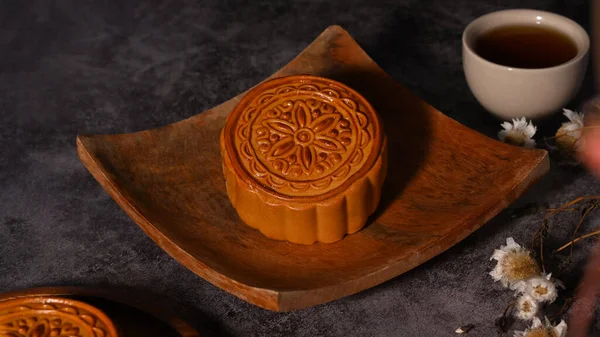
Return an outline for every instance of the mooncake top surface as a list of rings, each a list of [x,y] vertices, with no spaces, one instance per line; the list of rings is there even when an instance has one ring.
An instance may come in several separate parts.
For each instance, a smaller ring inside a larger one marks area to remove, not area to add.
[[[368,172],[380,155],[382,144],[382,128],[380,120],[372,107],[360,94],[343,84],[321,77],[297,75],[270,80],[259,85],[249,92],[229,115],[224,132],[227,151],[237,175],[243,179],[251,186],[283,199],[325,199],[342,192]]]

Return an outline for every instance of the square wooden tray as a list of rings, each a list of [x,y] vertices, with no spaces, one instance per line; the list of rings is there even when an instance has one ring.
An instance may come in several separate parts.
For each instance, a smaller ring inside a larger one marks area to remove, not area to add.
[[[410,270],[444,251],[476,230],[512,202],[550,169],[547,153],[541,150],[527,150],[507,145],[486,137],[452,120],[409,92],[378,67],[345,30],[338,26],[332,26],[323,32],[314,42],[271,78],[295,74],[311,74],[330,78],[346,84],[361,93],[382,116],[389,143],[389,168],[380,206],[365,229],[333,244],[298,245],[269,239],[240,221],[226,194],[219,148],[219,134],[227,115],[239,101],[243,93],[220,105],[188,119],[160,128],[130,134],[79,136],[77,140],[79,156],[90,172],[122,208],[156,243],[181,263],[209,282],[249,302],[268,309],[282,311],[303,308],[334,300],[374,286]]]

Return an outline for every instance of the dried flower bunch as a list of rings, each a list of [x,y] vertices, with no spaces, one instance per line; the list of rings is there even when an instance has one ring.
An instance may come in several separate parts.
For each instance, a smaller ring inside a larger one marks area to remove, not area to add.
[[[553,252],[557,253],[571,246],[571,254],[574,243],[592,236],[600,235],[600,229],[577,238],[577,233],[586,216],[595,209],[600,207],[600,196],[582,196],[556,209],[549,209],[543,223],[534,235],[533,246],[540,249],[541,268],[533,257],[531,251],[518,244],[511,238],[507,239],[506,244],[495,250],[490,260],[498,261],[490,274],[494,280],[515,292],[517,299],[506,308],[503,316],[496,320],[496,326],[500,333],[506,333],[511,326],[507,317],[511,314],[522,321],[531,321],[532,325],[524,331],[516,331],[514,337],[562,337],[566,335],[567,325],[562,319],[557,325],[553,325],[547,318],[541,319],[544,305],[554,302],[557,298],[557,288],[565,288],[561,282],[552,278],[552,274],[546,274],[544,265],[543,242],[549,231],[549,219],[552,215],[562,212],[580,209],[582,214],[573,234],[573,239]],[[582,147],[582,132],[587,128],[594,128],[598,126],[585,126],[583,113],[578,112],[563,108],[563,114],[566,118],[553,137],[547,138],[544,143],[548,150],[559,152],[565,160],[563,164],[578,164],[579,152]],[[501,124],[502,129],[498,134],[498,138],[506,143],[527,148],[532,148],[536,147],[535,135],[537,130],[536,126],[525,118],[519,118]],[[567,310],[570,300],[566,300],[560,312],[551,317],[556,317]],[[589,205],[580,208],[573,206],[582,201],[592,201]],[[553,140],[553,145],[548,143],[549,139]]]
[[[499,333],[506,333],[511,326],[507,317],[511,314],[518,319],[525,321],[531,321],[532,325],[524,331],[516,331],[514,337],[562,337],[566,335],[568,325],[562,320],[555,326],[545,317],[543,323],[540,319],[544,305],[554,302],[557,298],[557,288],[564,288],[563,284],[545,272],[543,257],[543,239],[548,230],[548,219],[551,215],[563,210],[582,200],[592,199],[596,200],[600,198],[587,196],[579,198],[551,212],[545,219],[543,224],[534,236],[534,241],[540,239],[540,254],[542,269],[533,256],[532,252],[515,242],[513,238],[507,238],[506,243],[494,251],[490,259],[497,262],[490,275],[493,279],[514,292],[517,300],[507,307],[503,316],[497,319],[496,323]],[[563,109],[563,114],[567,119],[550,139],[554,139],[554,146],[546,144],[549,150],[557,150],[566,157],[577,160],[577,153],[581,147],[582,133],[585,128],[583,114],[567,109]],[[497,134],[500,141],[513,145],[528,148],[535,148],[537,144],[534,138],[538,128],[532,122],[523,117],[501,124],[502,130]],[[573,240],[555,251],[560,251],[580,240],[587,237],[600,234],[600,230],[575,238],[579,224],[573,236]],[[580,224],[590,211],[600,206],[600,199],[587,209],[581,219]],[[470,329],[461,327],[454,331],[458,334],[467,333]],[[559,314],[563,312],[569,306],[567,300]]]
[[[505,122],[500,125],[504,128],[498,134],[498,138],[502,141],[509,144],[517,146],[521,146],[527,148],[533,148],[536,146],[536,142],[533,138],[537,130],[531,121],[527,122],[526,118],[522,117],[521,119],[517,118],[512,120],[512,123],[508,122]]]
[[[514,316],[525,321],[533,321],[532,327],[524,332],[518,332],[514,336],[535,337],[542,337],[546,336],[557,337],[563,336],[566,332],[566,324],[563,320],[558,326],[553,327],[549,324],[542,324],[539,318],[540,308],[546,303],[553,303],[557,297],[557,287],[562,287],[561,282],[552,278],[551,274],[542,273],[539,266],[533,257],[531,251],[516,243],[512,237],[506,239],[506,244],[495,250],[490,259],[498,261],[494,268],[489,274],[496,281],[515,292],[517,299],[514,305]]]
[[[533,322],[531,327],[524,331],[519,331],[515,332],[515,337],[562,337],[566,336],[567,328],[567,324],[562,320],[558,325],[554,326],[546,319],[543,324],[539,318],[534,318]]]
[[[567,109],[563,109],[563,115],[569,120],[561,125],[553,138],[555,140],[556,148],[562,153],[571,157],[576,153],[580,146],[582,130],[584,129],[584,114]],[[505,122],[501,124],[503,129],[498,133],[498,138],[503,142],[513,145],[528,148],[532,148],[536,147],[536,142],[533,138],[537,130],[536,126],[530,121],[523,117],[514,119],[510,122]]]
[[[569,120],[568,122],[564,122],[555,134],[555,143],[559,150],[568,154],[572,154],[578,150],[580,143],[581,136],[584,124],[583,114],[567,109],[563,109],[564,114]]]
[[[515,242],[513,238],[507,238],[507,244],[495,250],[490,260],[496,260],[497,264],[490,274],[495,281],[500,281],[503,286],[513,289],[518,283],[536,276],[540,274],[540,270],[535,260],[531,255],[530,251],[522,247]]]

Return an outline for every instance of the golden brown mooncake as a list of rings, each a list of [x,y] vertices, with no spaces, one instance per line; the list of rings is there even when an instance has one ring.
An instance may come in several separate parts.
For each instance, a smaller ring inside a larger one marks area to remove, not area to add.
[[[258,85],[247,94],[228,116],[220,138],[221,151],[228,196],[242,221],[270,238],[304,244],[319,242],[334,242],[363,228],[368,218],[377,208],[386,171],[386,141],[381,120],[373,108],[359,93],[339,82],[317,76],[296,75],[270,80]]]
[[[85,337],[116,337],[120,335],[116,327],[108,316],[99,309],[86,303],[71,299],[58,297],[40,296],[26,296],[26,297],[10,299],[0,301],[0,336],[16,336],[41,337],[62,336]]]

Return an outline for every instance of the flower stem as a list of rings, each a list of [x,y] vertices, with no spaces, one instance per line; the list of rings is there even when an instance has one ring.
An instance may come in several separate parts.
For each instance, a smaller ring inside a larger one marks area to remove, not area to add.
[[[600,206],[600,202],[597,201],[600,200],[600,196],[589,195],[579,197],[557,208],[552,208],[548,209],[546,214],[541,225],[535,232],[532,238],[532,250],[534,247],[538,247],[540,256],[542,270],[545,271],[545,266],[543,254],[543,242],[549,231],[549,222],[551,217],[559,212],[578,210],[572,206],[580,202],[587,200],[596,200],[594,208]],[[579,224],[573,236],[575,236],[580,226]]]
[[[551,318],[559,317],[560,316],[566,312],[568,308],[572,301],[572,298],[568,298],[565,302],[560,310],[560,311],[555,314],[548,316]]]
[[[580,220],[576,227],[572,236],[572,240],[575,240],[576,236],[577,233],[585,219],[588,214],[593,210],[598,207],[598,203],[594,201],[594,204],[588,207],[582,215]],[[574,245],[571,245],[569,259],[572,259]]]
[[[517,302],[516,301],[512,301],[514,302],[509,303],[505,309],[503,315],[504,316],[506,316],[510,309],[514,307],[515,306]]]
[[[600,128],[600,126],[584,126],[577,130],[573,131],[569,131],[562,133],[559,135],[552,136],[550,137],[546,137],[545,140],[557,139],[568,135],[572,132],[573,132],[586,129],[591,129]]]
[[[596,230],[598,231],[595,231],[579,237],[567,243],[556,250],[555,253],[559,252],[563,250],[577,242],[586,238],[600,234],[600,230]]]
[[[600,199],[600,196],[582,196],[575,199],[574,200],[563,205],[558,208],[549,210],[550,214],[547,217],[556,213],[567,210],[568,209],[573,205],[578,203],[584,200],[596,200]]]

